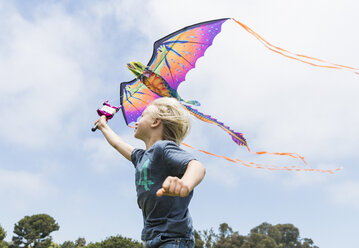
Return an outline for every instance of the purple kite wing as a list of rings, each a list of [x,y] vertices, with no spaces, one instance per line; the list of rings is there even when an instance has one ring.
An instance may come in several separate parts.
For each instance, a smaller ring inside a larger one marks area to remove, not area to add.
[[[224,18],[222,19],[208,21],[192,25],[170,34],[154,43],[154,51],[151,59],[147,65],[150,70],[160,74],[172,88],[176,90],[181,82],[183,82],[188,71],[194,68],[197,59],[203,56],[207,48],[212,45],[212,43],[217,34],[220,33],[222,24],[230,18]]]
[[[127,125],[133,122],[136,122],[137,120],[148,105],[158,98],[161,97],[149,89],[138,79],[131,80],[133,81],[125,82],[121,83],[120,88],[120,94],[121,98],[120,99],[122,108],[122,112]]]
[[[220,31],[222,24],[230,18],[221,19],[203,22],[192,25],[170,34],[154,43],[154,48],[153,55],[146,67],[152,71],[159,72],[160,76],[176,91],[179,84],[184,81],[188,71],[194,68],[197,59],[203,56],[207,48],[212,45],[213,40]],[[121,83],[120,90],[120,98],[123,115],[127,125],[137,120],[147,106],[160,96],[147,88],[138,78],[131,81]]]

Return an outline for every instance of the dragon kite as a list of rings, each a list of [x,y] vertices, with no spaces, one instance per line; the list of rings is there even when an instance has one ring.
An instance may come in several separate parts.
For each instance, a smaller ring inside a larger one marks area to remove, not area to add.
[[[127,68],[137,77],[129,82],[120,83],[120,99],[122,112],[127,125],[129,125],[137,120],[148,105],[152,103],[155,99],[162,97],[172,97],[178,99],[191,114],[202,121],[218,126],[229,134],[234,142],[240,146],[244,146],[250,151],[246,140],[242,133],[234,131],[223,123],[210,116],[200,112],[192,106],[200,106],[199,102],[195,100],[184,100],[179,94],[177,90],[180,84],[185,81],[186,74],[195,67],[196,61],[203,56],[208,47],[212,45],[214,39],[221,31],[222,24],[229,20],[234,20],[269,49],[284,56],[315,66],[336,69],[342,69],[351,71],[359,75],[359,70],[355,68],[331,63],[326,61],[303,55],[292,53],[269,43],[247,26],[231,17],[198,23],[184,28],[170,34],[155,42],[152,56],[147,65],[137,62],[132,62],[127,64]],[[307,167],[293,166],[282,167],[278,166],[266,166],[217,155],[200,150],[201,151],[214,156],[223,158],[232,162],[239,163],[246,166],[274,170],[317,171],[333,173],[334,170],[326,170],[312,169]],[[296,153],[269,153],[279,155],[285,155],[300,159],[306,164],[305,159]],[[257,154],[270,154],[267,152],[253,152]]]

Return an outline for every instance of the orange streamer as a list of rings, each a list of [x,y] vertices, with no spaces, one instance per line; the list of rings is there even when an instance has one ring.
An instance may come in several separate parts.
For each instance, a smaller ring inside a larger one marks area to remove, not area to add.
[[[247,162],[239,159],[235,159],[225,156],[218,155],[199,149],[193,147],[185,143],[182,143],[182,145],[201,152],[206,154],[212,156],[224,159],[231,162],[243,165],[244,166],[251,168],[261,169],[274,170],[282,170],[293,171],[293,172],[297,171],[314,172],[318,172],[334,174],[337,171],[342,170],[342,168],[339,168],[331,170],[327,169],[328,170],[322,169],[304,168],[300,166],[285,166],[269,165],[259,164],[252,162]],[[255,154],[264,154],[268,152],[266,152],[259,152]],[[274,154],[276,155],[283,155],[281,154]],[[274,153],[267,153],[269,154],[273,154]],[[286,155],[288,154],[283,154]]]
[[[307,64],[318,67],[334,69],[339,69],[348,70],[358,75],[359,75],[359,69],[357,68],[337,64],[333,63],[320,59],[300,54],[293,53],[279,47],[275,46],[268,42],[257,33],[247,26],[233,18],[232,19],[241,26],[248,32],[254,36],[257,39],[268,49],[272,51],[282,55],[288,58],[289,58],[300,61]],[[323,64],[314,63],[316,62],[320,62]],[[308,59],[306,60],[303,59]]]

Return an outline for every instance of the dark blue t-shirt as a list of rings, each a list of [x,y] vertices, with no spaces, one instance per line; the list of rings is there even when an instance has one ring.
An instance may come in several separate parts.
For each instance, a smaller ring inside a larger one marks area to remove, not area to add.
[[[189,237],[192,230],[192,220],[188,210],[188,206],[193,195],[193,191],[186,197],[174,197],[168,196],[156,197],[157,190],[161,188],[164,181],[168,176],[182,177],[186,170],[187,166],[190,161],[195,159],[192,154],[180,148],[175,142],[166,140],[161,140],[154,143],[151,148],[147,150],[139,149],[134,149],[131,155],[131,159],[136,169],[136,187],[138,204],[143,213],[144,225],[141,237],[142,240],[150,240],[154,238],[159,234],[169,237]]]

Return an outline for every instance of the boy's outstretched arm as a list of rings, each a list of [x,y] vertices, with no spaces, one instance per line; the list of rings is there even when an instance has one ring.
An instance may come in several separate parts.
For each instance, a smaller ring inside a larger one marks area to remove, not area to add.
[[[108,142],[111,145],[118,151],[127,159],[131,162],[131,154],[134,149],[134,147],[123,141],[107,124],[106,118],[105,116],[101,116],[95,123],[100,131],[101,131]]]
[[[191,191],[201,182],[205,175],[205,168],[198,160],[193,160],[189,162],[185,173],[181,179],[177,177],[170,177],[172,176],[167,177],[163,183],[162,188],[157,191],[156,194],[159,198],[164,195],[185,197],[188,196]]]

